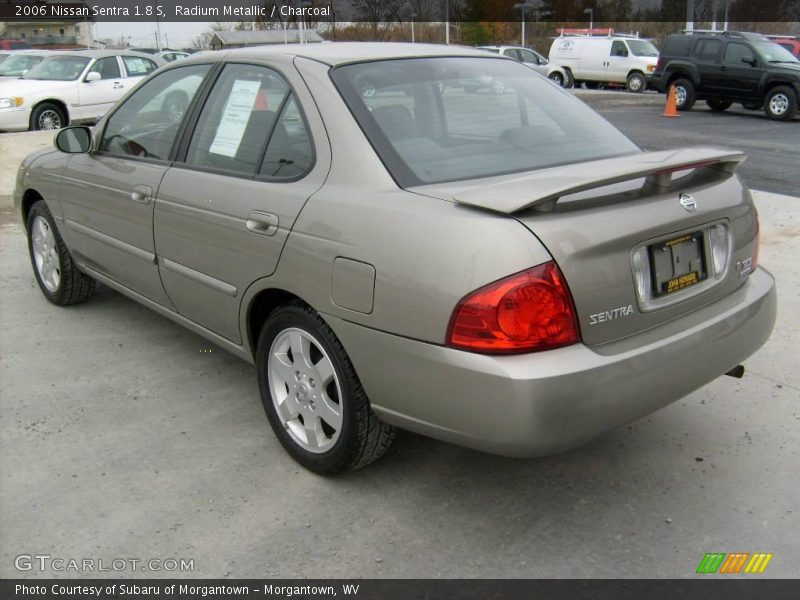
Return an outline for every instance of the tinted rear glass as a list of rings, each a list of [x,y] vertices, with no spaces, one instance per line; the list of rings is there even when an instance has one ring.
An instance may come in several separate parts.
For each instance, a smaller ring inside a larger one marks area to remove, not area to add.
[[[422,184],[486,177],[633,153],[639,149],[621,133],[579,100],[520,63],[489,57],[485,58],[448,57],[394,60],[346,65],[332,70],[332,78],[373,146],[397,182],[404,187]]]
[[[662,50],[661,54],[665,56],[688,56],[690,50],[692,38],[685,36],[671,36],[666,42]]]

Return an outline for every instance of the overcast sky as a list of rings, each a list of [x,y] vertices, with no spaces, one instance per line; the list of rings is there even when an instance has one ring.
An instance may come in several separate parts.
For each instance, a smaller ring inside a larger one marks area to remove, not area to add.
[[[155,47],[155,39],[156,23],[108,22],[99,22],[94,25],[96,39],[109,39],[115,40],[120,36],[130,36],[130,46]],[[213,24],[210,22],[161,22],[162,36],[167,37],[169,47],[177,48],[190,46],[193,38],[208,29]],[[164,45],[168,45],[165,40]]]

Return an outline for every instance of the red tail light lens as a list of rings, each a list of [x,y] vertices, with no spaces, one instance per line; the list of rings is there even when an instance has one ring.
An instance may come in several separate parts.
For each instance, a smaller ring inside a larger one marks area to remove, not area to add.
[[[572,298],[562,274],[554,262],[548,262],[483,287],[462,299],[454,311],[448,331],[447,342],[451,347],[483,353],[517,353],[547,350],[576,343],[580,339],[576,314]]]

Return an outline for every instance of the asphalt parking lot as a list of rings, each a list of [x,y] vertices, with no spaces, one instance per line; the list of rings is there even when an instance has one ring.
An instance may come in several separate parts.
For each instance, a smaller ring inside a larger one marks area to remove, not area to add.
[[[616,430],[573,452],[537,460],[515,460],[486,455],[403,432],[385,459],[367,468],[335,479],[321,478],[300,468],[285,454],[266,423],[252,368],[169,321],[103,286],[89,303],[64,309],[47,304],[35,284],[22,233],[9,209],[3,209],[0,230],[0,577],[76,576],[72,573],[16,571],[13,557],[27,552],[69,558],[193,559],[192,577],[690,577],[706,552],[767,552],[775,554],[764,577],[795,577],[800,563],[800,373],[797,369],[800,304],[800,199],[769,193],[755,193],[762,226],[760,263],[775,274],[779,287],[779,317],[772,338],[748,363],[742,380],[723,377],[660,412]],[[720,127],[750,144],[751,165],[774,159],[759,145],[773,124],[756,116],[706,115],[699,110],[663,126],[655,105],[600,110],[646,148],[711,142],[738,147],[701,130],[725,119],[757,133]],[[770,180],[797,190],[798,169],[780,173],[766,168],[742,174],[756,189],[769,189]],[[128,572],[93,575],[174,576],[175,572]],[[798,124],[779,124],[789,136]]]

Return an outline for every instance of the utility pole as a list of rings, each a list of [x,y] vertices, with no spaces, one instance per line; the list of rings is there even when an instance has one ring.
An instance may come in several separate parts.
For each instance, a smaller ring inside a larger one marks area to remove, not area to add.
[[[161,34],[160,21],[156,21],[157,30],[156,33],[156,42],[158,51],[161,52],[163,48],[162,45],[161,39]]]
[[[693,31],[694,27],[694,0],[687,0],[686,25],[686,31]]]
[[[445,42],[448,46],[450,42],[450,34],[449,11],[449,0],[445,0]]]

